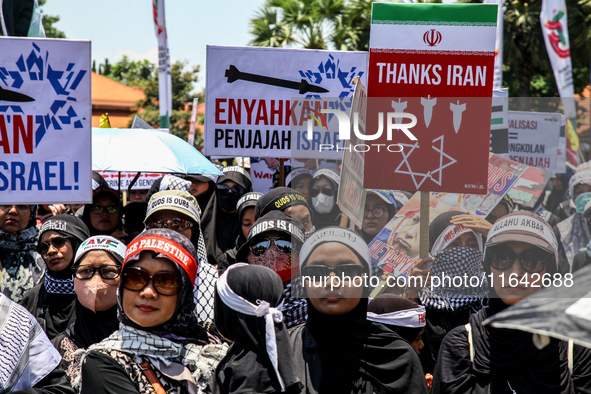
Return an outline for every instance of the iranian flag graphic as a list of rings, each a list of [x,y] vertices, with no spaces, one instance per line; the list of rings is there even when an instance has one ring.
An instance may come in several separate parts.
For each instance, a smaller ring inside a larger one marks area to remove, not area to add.
[[[408,129],[417,140],[412,138],[400,128],[388,123],[385,114],[382,124],[384,131],[378,140],[368,142],[385,145],[380,151],[367,149],[364,188],[376,188],[481,194],[487,192],[488,161],[497,15],[497,6],[493,4],[396,4],[374,3],[372,10],[368,83],[368,135],[379,129],[379,113],[402,112],[416,116],[416,125]],[[413,123],[399,116],[393,119],[395,124]],[[402,152],[395,152],[395,148],[387,149],[393,144],[400,144]]]

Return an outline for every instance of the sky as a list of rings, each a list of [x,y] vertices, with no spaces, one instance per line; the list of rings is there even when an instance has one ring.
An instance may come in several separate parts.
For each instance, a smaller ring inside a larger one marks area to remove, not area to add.
[[[48,0],[42,9],[44,14],[60,16],[60,20],[54,26],[65,33],[68,39],[88,39],[92,41],[92,59],[102,64],[107,57],[110,63],[116,63],[126,54],[131,60],[149,60],[157,64],[157,44],[153,20],[152,0]],[[199,81],[195,84],[198,91],[205,87],[206,45],[246,46],[251,39],[249,32],[249,21],[262,6],[266,0],[166,0],[166,19],[170,55],[173,62],[177,60],[187,60],[190,65],[200,65]]]

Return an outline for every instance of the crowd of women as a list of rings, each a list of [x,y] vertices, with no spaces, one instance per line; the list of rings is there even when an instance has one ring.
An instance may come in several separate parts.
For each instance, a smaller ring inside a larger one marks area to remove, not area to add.
[[[287,187],[278,187],[265,194],[253,192],[249,171],[236,165],[222,168],[223,175],[164,176],[146,193],[134,193],[124,207],[119,193],[93,172],[93,202],[86,205],[0,205],[0,393],[380,393],[591,393],[591,350],[562,341],[515,330],[493,328],[486,319],[541,290],[523,281],[511,286],[507,277],[573,273],[591,262],[591,170],[583,167],[571,177],[555,176],[532,213],[505,197],[487,218],[459,211],[443,212],[431,222],[429,236],[430,256],[418,261],[410,275],[424,279],[423,286],[411,281],[404,287],[387,287],[382,295],[370,299],[371,286],[356,284],[355,278],[388,277],[371,259],[368,245],[413,194],[404,191],[368,190],[361,229],[340,227],[342,215],[336,203],[340,179],[337,168],[296,169],[284,179]],[[428,286],[427,278],[443,274],[489,278],[478,286]]]

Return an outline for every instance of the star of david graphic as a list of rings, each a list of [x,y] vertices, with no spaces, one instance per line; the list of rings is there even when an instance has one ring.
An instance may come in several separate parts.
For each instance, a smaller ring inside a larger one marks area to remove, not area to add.
[[[441,136],[433,140],[432,143],[440,142],[439,147],[432,145],[432,149],[439,153],[439,166],[435,169],[426,173],[419,173],[413,171],[409,162],[408,161],[409,157],[411,156],[415,149],[421,149],[417,141],[415,144],[407,144],[399,143],[400,146],[411,148],[407,153],[406,150],[401,151],[403,159],[394,171],[396,173],[410,175],[417,190],[423,184],[425,180],[429,178],[440,187],[443,180],[443,169],[452,165],[458,161],[456,160],[444,152],[444,135]],[[402,170],[403,166],[406,166],[406,170]]]

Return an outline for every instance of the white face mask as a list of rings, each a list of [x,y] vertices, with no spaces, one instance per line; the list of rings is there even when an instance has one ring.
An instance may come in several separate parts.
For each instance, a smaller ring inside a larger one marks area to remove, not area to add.
[[[331,212],[334,206],[334,195],[330,197],[320,192],[317,196],[312,198],[312,203],[317,212],[321,214],[325,214]]]

